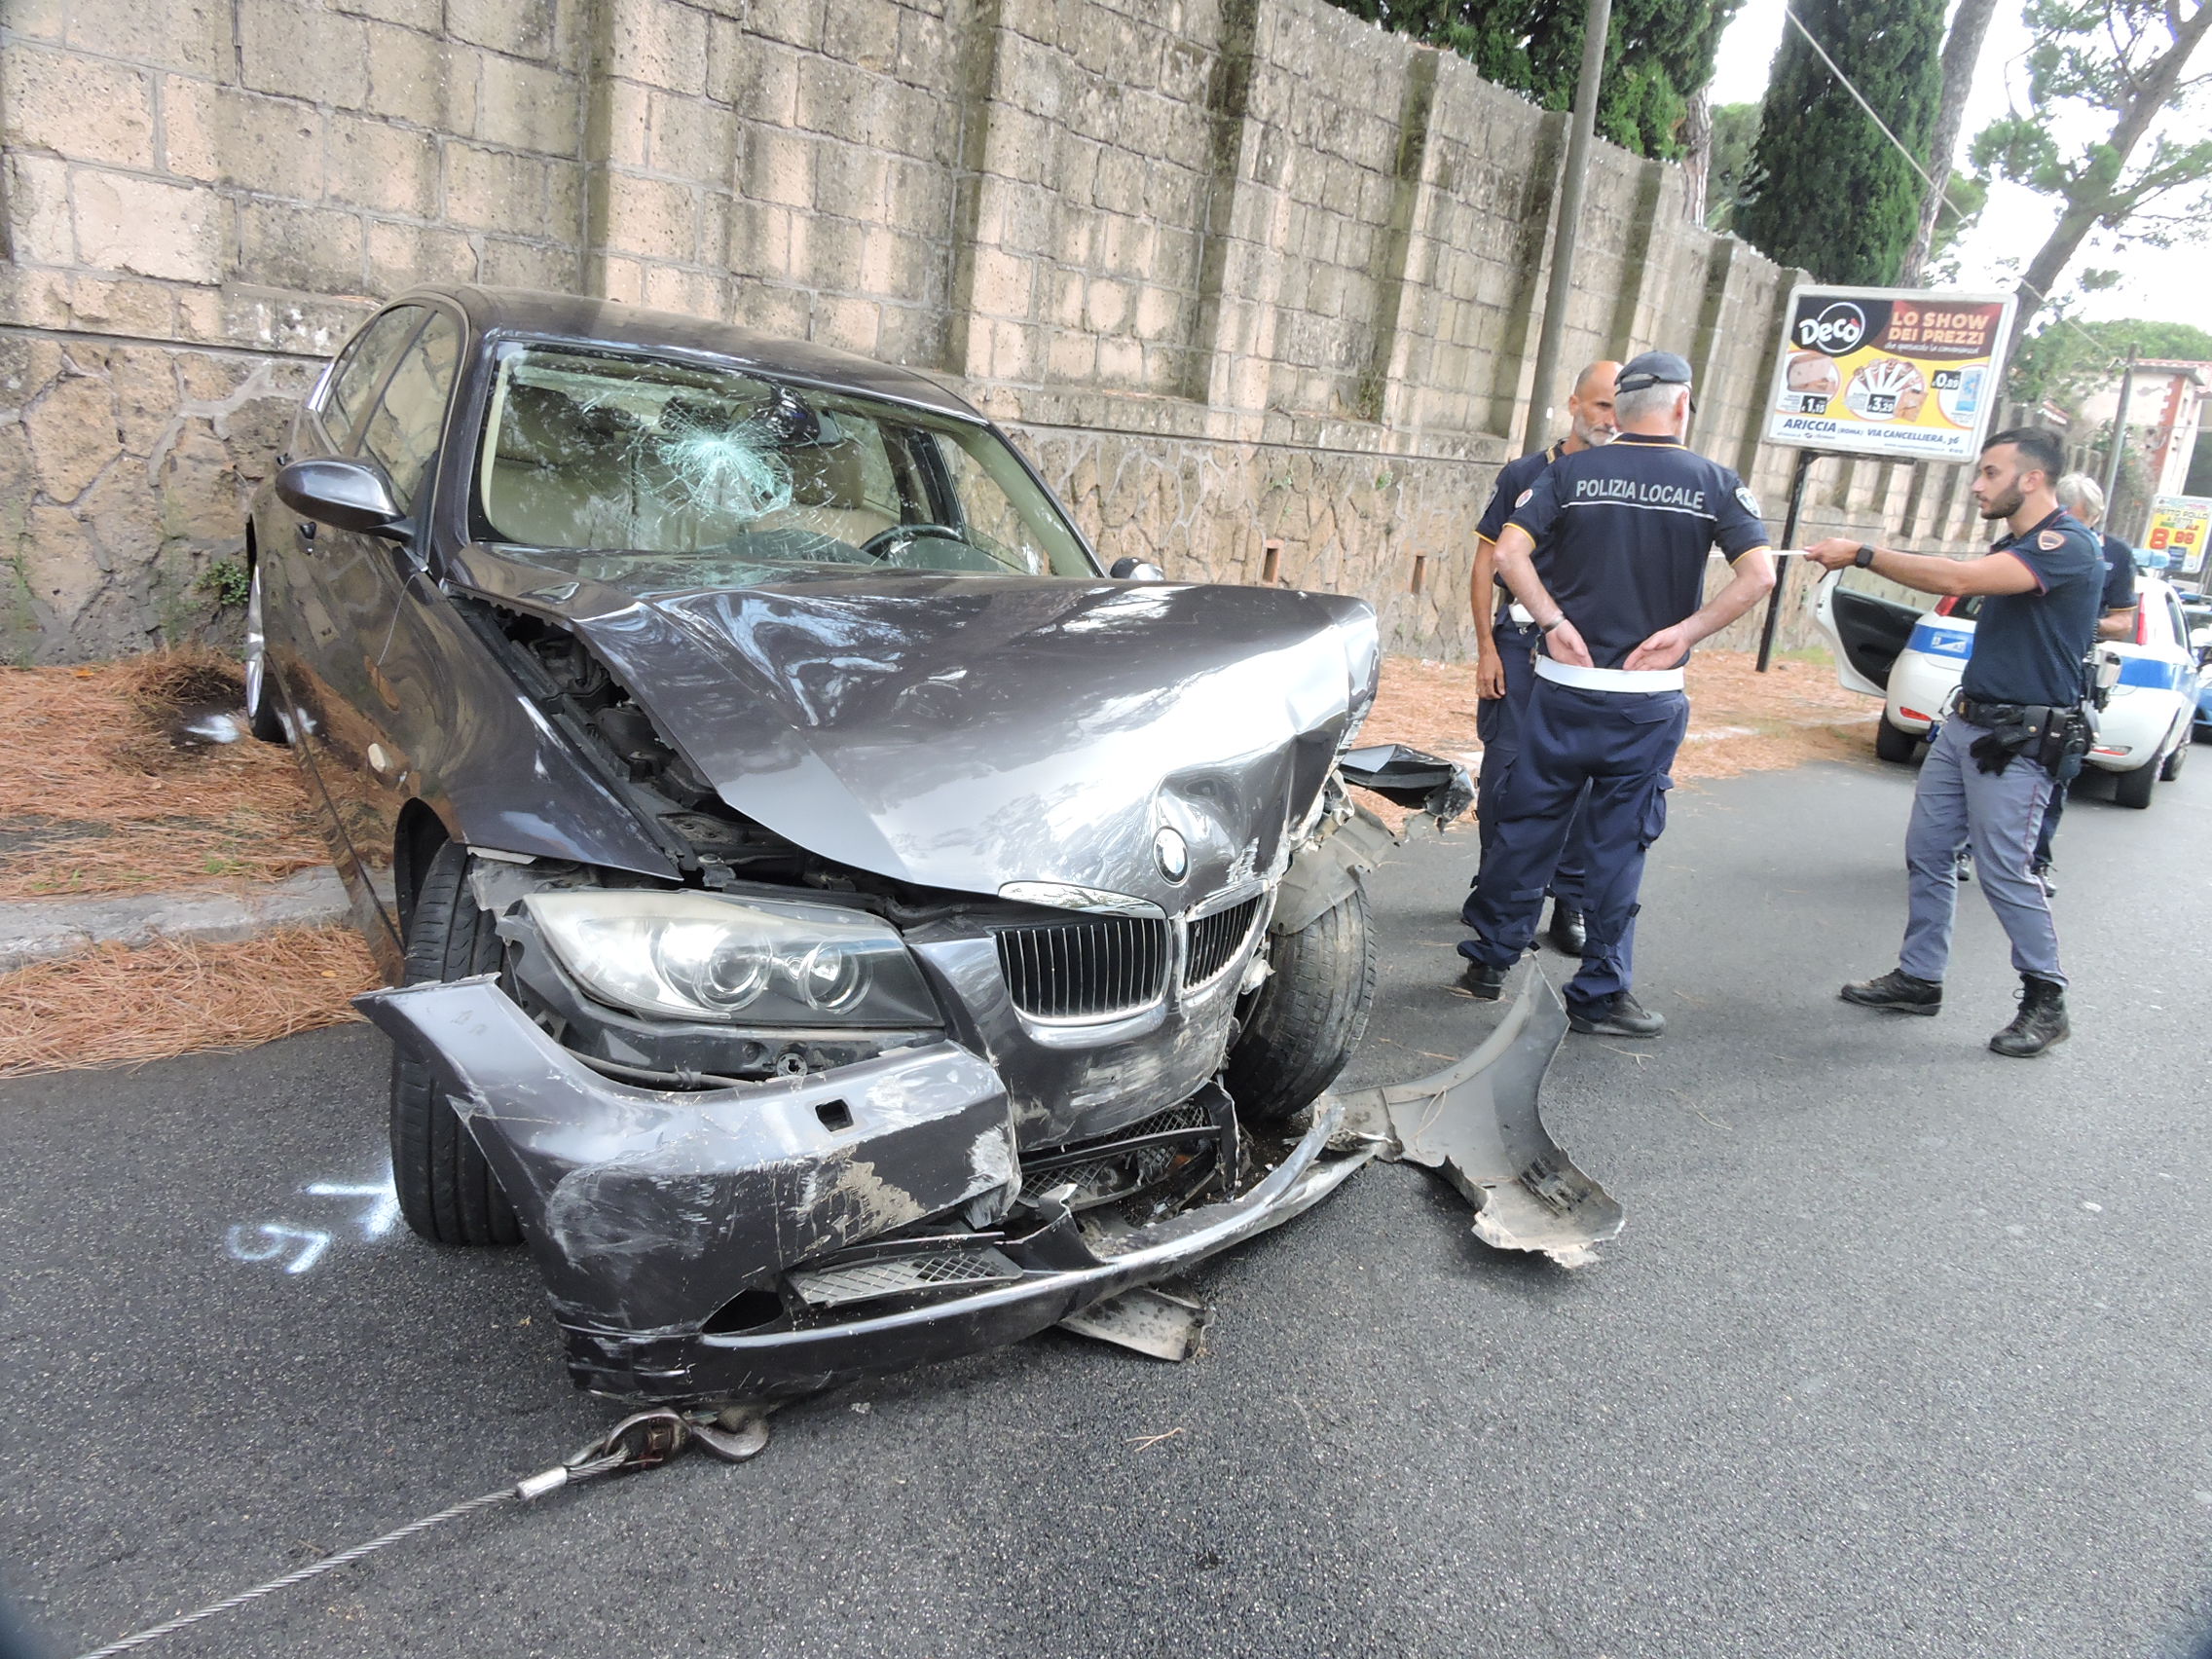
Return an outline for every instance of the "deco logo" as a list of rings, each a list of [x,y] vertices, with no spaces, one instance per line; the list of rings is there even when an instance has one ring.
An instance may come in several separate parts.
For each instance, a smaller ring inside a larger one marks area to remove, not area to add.
[[[1864,313],[1856,303],[1837,300],[1825,309],[1818,317],[1801,317],[1796,326],[1796,344],[1802,348],[1812,348],[1831,356],[1844,355],[1857,348],[1866,337],[1867,325]]]

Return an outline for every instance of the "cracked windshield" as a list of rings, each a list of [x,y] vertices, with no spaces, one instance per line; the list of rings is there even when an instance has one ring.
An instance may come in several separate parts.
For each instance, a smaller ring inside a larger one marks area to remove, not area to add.
[[[986,428],[882,401],[796,388],[734,371],[547,349],[523,349],[503,359],[494,394],[481,464],[480,528],[500,541],[567,551],[710,558],[716,583],[768,580],[787,567],[851,565],[990,574],[1092,575],[1075,534],[1000,439]]]

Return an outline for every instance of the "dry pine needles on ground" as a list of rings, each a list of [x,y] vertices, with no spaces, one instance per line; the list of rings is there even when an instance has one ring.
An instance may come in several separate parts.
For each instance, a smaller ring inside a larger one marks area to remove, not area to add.
[[[359,936],[347,929],[292,929],[231,944],[163,941],[137,950],[108,945],[91,953],[0,975],[0,1079],[58,1070],[140,1062],[208,1050],[240,1048],[358,1018],[347,999],[380,982]]]
[[[269,881],[328,861],[328,849],[315,831],[304,784],[288,752],[245,737],[227,744],[180,745],[177,736],[188,710],[238,707],[243,692],[238,664],[215,651],[194,647],[84,668],[0,668],[0,900],[139,891],[233,880]]]

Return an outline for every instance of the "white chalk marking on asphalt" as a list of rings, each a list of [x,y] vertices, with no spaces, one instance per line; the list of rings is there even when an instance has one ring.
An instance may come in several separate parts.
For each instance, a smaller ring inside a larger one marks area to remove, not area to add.
[[[290,1241],[298,1241],[302,1248],[283,1268],[285,1274],[296,1275],[308,1272],[320,1260],[333,1241],[327,1232],[298,1228],[288,1224],[264,1222],[259,1224],[238,1224],[226,1233],[226,1247],[234,1259],[245,1263],[261,1263],[273,1261],[283,1255]],[[259,1246],[247,1243],[258,1233],[263,1241]]]
[[[235,1224],[225,1233],[225,1249],[234,1261],[254,1265],[282,1262],[282,1272],[293,1277],[313,1270],[337,1241],[330,1232],[286,1219]],[[299,1191],[309,1197],[364,1200],[353,1220],[361,1242],[372,1242],[390,1234],[400,1217],[395,1188],[387,1163],[381,1181],[358,1183],[320,1181],[304,1184]]]
[[[394,1183],[388,1174],[381,1184],[346,1184],[325,1182],[311,1183],[301,1190],[307,1194],[323,1197],[358,1197],[372,1199],[356,1219],[364,1239],[373,1239],[387,1235],[398,1221],[399,1211]]]

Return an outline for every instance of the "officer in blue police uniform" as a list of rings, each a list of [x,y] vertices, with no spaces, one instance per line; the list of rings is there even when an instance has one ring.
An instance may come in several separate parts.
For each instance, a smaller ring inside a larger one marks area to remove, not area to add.
[[[1587,787],[1586,944],[1565,997],[1573,1030],[1626,1037],[1656,1037],[1665,1020],[1641,1007],[1631,991],[1634,920],[1645,854],[1664,829],[1667,770],[1688,725],[1681,666],[1695,644],[1742,615],[1774,586],[1773,563],[1756,502],[1733,471],[1688,452],[1680,442],[1691,408],[1691,369],[1675,353],[1647,352],[1626,363],[1615,381],[1618,435],[1610,445],[1559,459],[1536,480],[1496,539],[1498,571],[1533,620],[1542,642],[1522,724],[1522,745],[1465,917],[1475,936],[1461,942],[1465,987],[1478,998],[1496,999],[1508,970],[1530,942],[1576,802]],[[1716,543],[1734,567],[1731,580],[1710,601],[1700,605],[1709,554]]]
[[[1478,626],[1487,608],[1495,611],[1489,626],[1478,632],[1478,732],[1482,745],[1482,763],[1477,778],[1477,831],[1481,857],[1489,857],[1506,785],[1520,751],[1520,724],[1533,676],[1533,659],[1540,637],[1527,608],[1514,600],[1494,574],[1494,544],[1510,513],[1523,501],[1538,477],[1559,458],[1603,445],[1613,437],[1616,362],[1599,361],[1587,365],[1577,377],[1567,402],[1569,435],[1551,446],[1506,463],[1478,525],[1471,592]],[[1578,802],[1557,868],[1549,881],[1553,902],[1549,940],[1562,952],[1579,957],[1584,944],[1583,889],[1587,852]],[[1472,923],[1463,904],[1462,919]]]
[[[2099,537],[2105,568],[2104,586],[2096,639],[2118,641],[2133,636],[2137,606],[2133,549],[2118,537],[2104,533]],[[2056,893],[2052,858],[2055,833],[2080,765],[2078,759],[2071,770],[2056,778],[2029,867],[2048,898]],[[2059,505],[2092,533],[2101,521],[2106,503],[2101,486],[2085,474],[2073,472],[2060,478],[2054,487]]]
[[[2012,965],[2023,980],[2017,1016],[1988,1044],[1999,1054],[2032,1058],[2070,1034],[2056,936],[2046,895],[2026,866],[2056,775],[2078,762],[2088,741],[2083,662],[2096,630],[2108,571],[2095,534],[2061,508],[2054,488],[2063,468],[2063,449],[2054,434],[2033,427],[2000,432],[1987,440],[1972,492],[1985,520],[2006,520],[2008,533],[1985,557],[1962,561],[1899,553],[1833,537],[1807,550],[1808,556],[1832,570],[1853,563],[1920,592],[1981,595],[1973,646],[1951,716],[1944,720],[1919,774],[1906,839],[1910,908],[1898,970],[1842,987],[1843,999],[1865,1007],[1931,1015],[1939,1013],[1956,903],[1956,854],[1971,842],[1982,891],[2010,940]]]

